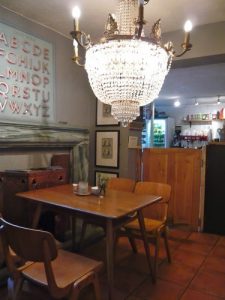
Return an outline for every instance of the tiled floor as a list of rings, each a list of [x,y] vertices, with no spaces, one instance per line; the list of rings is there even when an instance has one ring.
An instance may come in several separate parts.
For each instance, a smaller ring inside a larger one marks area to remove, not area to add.
[[[142,243],[138,241],[138,254],[133,254],[129,244],[125,238],[121,238],[117,248],[115,270],[115,274],[116,300],[120,300],[124,299],[131,300],[204,300],[217,300],[225,299],[225,237],[209,234],[192,232],[182,229],[174,228],[170,230],[170,246],[172,254],[172,264],[167,263],[163,243],[160,248],[160,262],[156,284],[152,284],[148,271]],[[86,249],[83,254],[98,259],[105,260],[105,248],[104,239],[98,243]],[[25,288],[25,290],[19,300],[46,300],[51,298],[36,288]],[[100,280],[103,300],[107,300],[106,279],[106,273],[102,272]],[[90,289],[84,290],[79,300],[92,300],[94,299]],[[6,300],[6,286],[0,289],[0,300]]]

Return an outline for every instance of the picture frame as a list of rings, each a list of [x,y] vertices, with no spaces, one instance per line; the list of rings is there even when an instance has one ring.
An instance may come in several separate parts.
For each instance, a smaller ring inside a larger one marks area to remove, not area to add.
[[[111,131],[96,131],[96,140],[95,138],[96,143],[95,147],[96,151],[95,156],[95,163],[96,167],[119,168],[119,131],[117,130],[113,130]]]
[[[119,122],[111,115],[111,105],[107,104],[106,104],[100,101],[96,98],[97,103],[96,104],[96,126],[119,126]]]
[[[107,186],[107,181],[111,178],[115,178],[119,177],[119,173],[117,172],[100,171],[96,170],[95,173],[95,185],[98,186],[102,183],[103,180],[106,184]]]

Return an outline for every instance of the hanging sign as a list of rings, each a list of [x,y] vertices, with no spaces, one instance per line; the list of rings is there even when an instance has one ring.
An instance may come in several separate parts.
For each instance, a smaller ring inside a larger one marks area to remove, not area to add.
[[[0,120],[15,120],[36,122],[40,123],[51,122],[54,120],[53,100],[54,73],[53,75],[53,49],[52,44],[20,31],[1,23],[0,24]]]

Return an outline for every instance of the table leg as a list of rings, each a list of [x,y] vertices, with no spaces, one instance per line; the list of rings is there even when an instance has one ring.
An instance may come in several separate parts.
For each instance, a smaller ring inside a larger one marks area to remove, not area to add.
[[[106,228],[106,247],[107,265],[107,274],[108,286],[108,290],[109,300],[113,300],[114,286],[114,255],[113,251],[114,247],[113,242],[114,244],[113,231],[113,227],[112,220],[108,219],[107,221]]]
[[[143,240],[146,256],[149,267],[150,273],[152,277],[153,282],[155,282],[155,273],[154,275],[151,262],[150,251],[149,245],[148,241],[145,226],[144,219],[143,215],[142,210],[138,210],[138,219],[141,232]]]
[[[40,203],[38,203],[34,213],[32,222],[31,227],[35,229],[38,227],[39,222],[42,209],[42,204]]]

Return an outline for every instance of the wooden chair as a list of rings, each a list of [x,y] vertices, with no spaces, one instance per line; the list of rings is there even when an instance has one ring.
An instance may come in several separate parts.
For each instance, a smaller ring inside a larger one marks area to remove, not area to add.
[[[100,300],[100,295],[98,277],[98,271],[102,268],[102,263],[76,254],[61,250],[57,250],[54,238],[51,233],[45,231],[30,229],[12,224],[0,217],[0,232],[2,240],[5,258],[13,284],[12,286],[8,285],[10,298],[15,299],[16,300],[20,290],[21,290],[23,281],[27,280],[45,288],[49,291],[50,295],[53,299],[67,299],[74,300],[78,299],[79,291],[88,284],[93,284],[95,293],[96,299]],[[25,264],[21,267],[17,267],[12,257],[10,248],[19,256],[24,260]]]
[[[110,178],[107,183],[106,191],[107,193],[107,190],[114,190],[128,192],[133,192],[135,185],[135,180],[129,178],[125,178],[119,177],[117,178]],[[104,228],[105,223],[97,222],[95,219],[91,218],[87,218],[83,220],[80,237],[79,248],[82,249],[84,242],[84,240],[88,224],[99,226]],[[133,247],[135,247],[135,245],[132,239],[132,238],[129,237],[130,242],[132,246]],[[133,249],[135,250],[135,248],[133,248]]]
[[[169,201],[171,194],[171,187],[169,184],[153,182],[149,182],[137,182],[135,188],[134,193],[139,194],[149,194],[162,196],[163,199],[161,201],[143,209],[143,213],[144,217],[145,225],[149,241],[153,241],[155,245],[154,262],[153,268],[154,278],[156,278],[158,261],[158,256],[160,236],[163,235],[167,256],[169,262],[171,262],[171,258],[168,241],[168,232],[167,221],[168,207]],[[128,236],[132,235],[133,237],[137,238],[141,238],[138,220],[134,220],[125,226],[125,231]],[[131,245],[134,250],[133,243]]]
[[[112,189],[120,191],[131,192],[133,192],[135,185],[135,181],[132,179],[127,178],[123,178],[117,177],[119,178],[114,177],[116,178],[110,178],[107,183],[107,188],[108,190]]]

